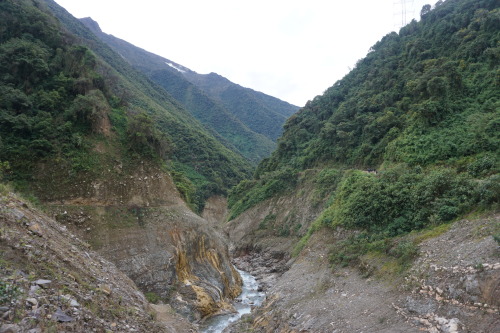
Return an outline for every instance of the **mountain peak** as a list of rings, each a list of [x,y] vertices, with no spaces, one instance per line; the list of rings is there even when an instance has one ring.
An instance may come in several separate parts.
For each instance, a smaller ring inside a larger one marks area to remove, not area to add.
[[[90,17],[85,17],[85,18],[78,19],[93,32],[96,33],[94,32],[102,33],[102,31],[98,23]]]

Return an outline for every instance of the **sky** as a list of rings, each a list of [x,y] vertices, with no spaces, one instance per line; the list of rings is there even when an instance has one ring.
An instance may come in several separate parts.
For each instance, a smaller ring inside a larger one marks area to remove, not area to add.
[[[215,72],[238,84],[271,95],[298,106],[304,106],[307,101],[322,93],[349,72],[356,62],[367,54],[368,50],[387,33],[398,30],[404,22],[410,22],[412,18],[418,18],[423,5],[428,3],[432,5],[437,1],[418,0],[261,0],[96,0],[54,0],[77,18],[90,17],[97,21],[104,32],[115,36],[202,74]],[[402,15],[404,7],[407,15]]]

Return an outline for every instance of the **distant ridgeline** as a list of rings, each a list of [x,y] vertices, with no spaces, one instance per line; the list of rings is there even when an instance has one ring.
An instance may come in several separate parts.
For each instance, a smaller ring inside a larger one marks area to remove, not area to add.
[[[0,160],[4,176],[25,191],[35,190],[37,185],[34,181],[44,168],[53,172],[59,167],[62,173],[54,176],[54,181],[65,181],[69,178],[82,177],[90,181],[104,170],[113,169],[119,160],[124,169],[146,159],[169,170],[180,192],[196,211],[201,209],[206,198],[214,194],[225,194],[228,189],[250,174],[252,167],[240,154],[230,150],[162,88],[153,83],[98,38],[80,22],[51,0],[0,0]]]
[[[235,84],[223,77],[214,73],[202,75],[160,56],[146,51],[118,38],[102,32],[98,24],[90,18],[85,18],[80,20],[98,37],[123,57],[134,67],[145,74],[155,82],[165,89],[197,119],[206,126],[229,148],[247,158],[252,164],[256,164],[264,158],[269,156],[276,147],[276,140],[281,134],[286,119],[298,110],[298,107],[265,94]]]
[[[363,229],[373,238],[393,236],[452,220],[473,210],[498,208],[500,185],[499,169],[500,123],[500,3],[495,0],[447,0],[423,7],[420,22],[413,21],[396,33],[389,33],[373,46],[365,58],[358,61],[355,68],[350,73],[308,104],[286,122],[284,134],[278,141],[278,148],[271,156],[260,163],[254,180],[241,182],[230,194],[229,201],[233,218],[265,199],[292,191],[307,169],[317,170],[314,182],[324,197],[325,209],[310,231],[321,226]]]

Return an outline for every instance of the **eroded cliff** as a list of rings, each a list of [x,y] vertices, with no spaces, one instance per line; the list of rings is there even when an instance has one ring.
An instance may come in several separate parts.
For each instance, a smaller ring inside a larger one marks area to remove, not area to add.
[[[98,173],[74,178],[70,181],[58,182],[53,179],[64,173],[63,166],[51,167],[41,166],[36,180],[38,195],[58,221],[69,227],[91,244],[92,248],[114,263],[136,283],[140,289],[155,299],[171,304],[176,310],[193,321],[217,313],[231,310],[230,300],[237,296],[241,289],[241,279],[231,264],[225,238],[205,220],[192,212],[182,199],[169,174],[149,161],[125,165],[116,159]]]
[[[4,332],[60,332],[64,331],[83,332],[107,332],[111,331],[144,332],[186,332],[194,328],[188,321],[171,310],[165,311],[166,305],[153,308],[131,280],[111,263],[92,250],[89,244],[73,234],[67,228],[5,189],[2,184],[0,196],[0,312],[1,319],[0,330]]]

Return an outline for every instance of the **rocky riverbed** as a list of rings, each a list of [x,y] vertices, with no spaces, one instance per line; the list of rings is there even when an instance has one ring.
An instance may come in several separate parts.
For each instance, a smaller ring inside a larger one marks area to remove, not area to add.
[[[241,270],[237,270],[241,276],[243,281],[242,292],[235,300],[233,304],[235,309],[234,312],[213,317],[208,320],[201,325],[201,332],[206,333],[220,333],[224,331],[224,329],[232,323],[238,321],[243,315],[250,314],[253,309],[260,306],[265,299],[265,293],[263,292],[254,276],[247,272]]]
[[[391,272],[388,263],[382,258],[367,258],[363,264],[370,274],[363,273],[359,267],[332,267],[329,258],[330,244],[340,236],[334,231],[327,229],[320,230],[313,234],[307,245],[297,257],[291,259],[276,240],[266,243],[276,245],[249,251],[241,249],[235,252],[237,264],[255,275],[266,291],[267,297],[263,305],[251,314],[227,328],[225,332],[330,332],[340,333],[355,332],[430,332],[434,333],[477,332],[500,332],[500,248],[491,235],[499,230],[500,215],[493,214],[478,218],[459,220],[442,232],[433,236],[418,233],[414,237],[425,239],[418,244],[418,256],[407,270],[401,273]]]

